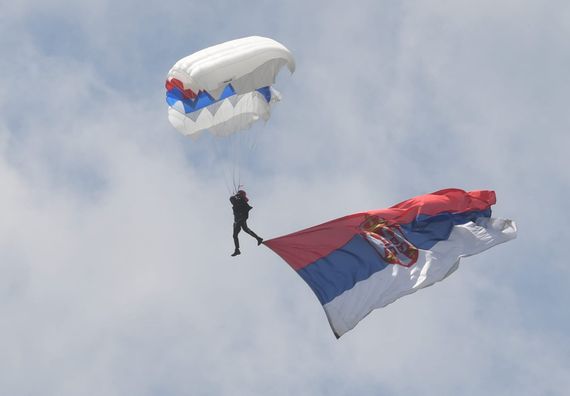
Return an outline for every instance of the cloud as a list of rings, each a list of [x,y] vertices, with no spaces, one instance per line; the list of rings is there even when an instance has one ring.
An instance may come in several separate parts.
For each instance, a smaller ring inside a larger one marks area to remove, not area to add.
[[[0,332],[2,394],[120,395],[195,394],[479,394],[483,393],[562,394],[569,385],[562,369],[569,365],[564,343],[570,319],[558,302],[568,300],[564,242],[568,233],[561,218],[568,190],[566,93],[562,82],[569,59],[563,38],[569,26],[565,4],[513,3],[421,2],[398,5],[388,2],[341,3],[257,2],[238,7],[224,3],[139,3],[28,1],[7,3],[0,30],[0,165],[2,219],[0,223],[0,304],[7,324]],[[267,239],[352,212],[388,206],[411,196],[447,187],[495,188],[499,199],[495,214],[517,219],[521,232],[517,241],[469,259],[451,279],[371,314],[339,342],[333,338],[319,303],[299,277],[274,255],[243,236],[244,255],[232,260],[231,215],[222,173],[229,166],[208,147],[207,140],[192,142],[176,134],[166,121],[162,85],[166,71],[177,58],[212,43],[250,34],[265,34],[284,42],[296,54],[298,70],[292,77],[280,75],[277,88],[285,95],[266,127],[256,127],[257,147],[242,172],[254,205],[250,227]]]

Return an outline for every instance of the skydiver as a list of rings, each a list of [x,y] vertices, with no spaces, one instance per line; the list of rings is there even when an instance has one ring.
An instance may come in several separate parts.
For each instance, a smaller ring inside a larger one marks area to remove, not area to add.
[[[249,212],[252,208],[248,203],[248,199],[244,190],[239,190],[236,194],[229,198],[231,202],[234,216],[233,231],[233,237],[235,248],[235,252],[230,256],[236,256],[240,254],[238,234],[242,229],[257,240],[257,244],[260,245],[264,239],[255,234],[252,230],[248,228],[247,223]]]

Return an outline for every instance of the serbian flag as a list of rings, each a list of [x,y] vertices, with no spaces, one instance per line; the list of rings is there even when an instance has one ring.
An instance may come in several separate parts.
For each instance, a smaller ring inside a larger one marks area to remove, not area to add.
[[[516,237],[516,225],[512,220],[491,218],[491,206],[497,202],[494,191],[475,191],[467,192],[457,189],[446,189],[407,200],[389,208],[353,214],[287,235],[266,241],[266,245],[285,260],[305,281],[316,295],[322,305],[334,333],[337,338],[356,326],[358,322],[375,309],[383,307],[406,295],[442,280],[456,270],[461,258],[479,253]]]

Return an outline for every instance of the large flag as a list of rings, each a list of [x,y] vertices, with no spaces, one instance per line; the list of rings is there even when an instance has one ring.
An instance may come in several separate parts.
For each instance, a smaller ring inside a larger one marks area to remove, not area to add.
[[[404,296],[442,280],[456,270],[462,257],[473,255],[516,237],[516,225],[512,220],[491,218],[491,207],[496,201],[494,191],[475,191],[467,192],[457,189],[447,189],[407,200],[387,209],[374,210],[350,215],[294,233],[266,241],[265,244],[281,257],[301,276],[314,292],[322,305],[336,338],[355,327],[357,323],[373,310],[387,305]]]

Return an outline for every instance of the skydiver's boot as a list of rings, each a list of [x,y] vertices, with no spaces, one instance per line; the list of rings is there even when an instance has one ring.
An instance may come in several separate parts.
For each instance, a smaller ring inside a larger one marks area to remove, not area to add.
[[[236,248],[233,254],[230,255],[233,257],[241,254],[240,250],[237,248]]]
[[[257,237],[257,241],[258,247],[261,243],[262,245],[263,239],[264,238],[258,237]]]

